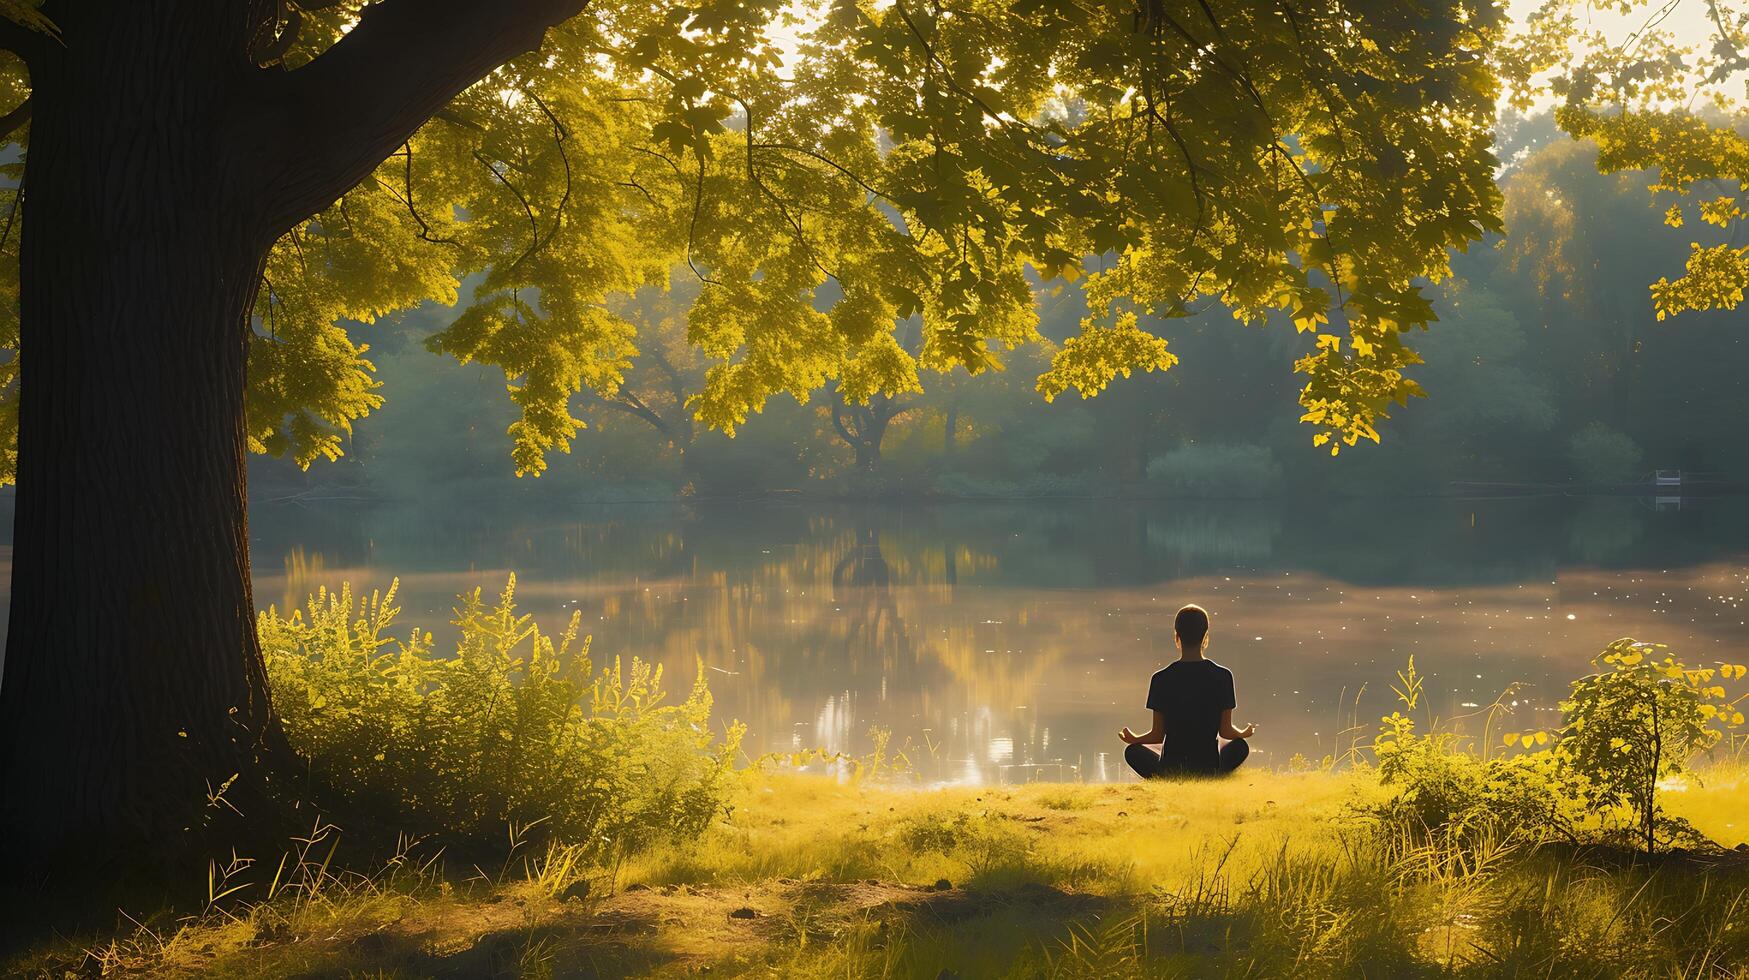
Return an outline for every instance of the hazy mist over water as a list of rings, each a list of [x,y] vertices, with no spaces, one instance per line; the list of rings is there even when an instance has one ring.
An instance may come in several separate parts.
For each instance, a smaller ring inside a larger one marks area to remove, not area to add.
[[[553,633],[578,609],[597,664],[616,656],[658,660],[678,697],[704,664],[720,723],[747,722],[750,753],[811,748],[865,754],[878,726],[929,782],[1124,778],[1116,729],[1149,723],[1143,704],[1148,674],[1175,657],[1170,620],[1180,604],[1199,601],[1214,615],[1209,655],[1237,673],[1237,723],[1258,722],[1254,753],[1265,764],[1286,765],[1296,753],[1314,761],[1370,739],[1378,716],[1393,708],[1390,682],[1412,653],[1441,719],[1479,711],[1504,692],[1517,707],[1494,731],[1551,726],[1558,697],[1606,642],[1623,635],[1667,643],[1692,664],[1743,658],[1749,638],[1749,499],[1714,497],[1659,511],[1638,498],[1354,500],[1301,505],[1285,502],[1042,501],[901,503],[727,502],[590,505],[541,513],[479,501],[418,507],[351,501],[258,503],[250,519],[257,605],[299,606],[319,587],[385,588],[398,575],[402,613],[396,635],[427,628],[446,646],[454,595],[476,587],[493,597],[516,572],[520,607]],[[9,541],[0,582],[10,581]]]
[[[1319,504],[1079,501],[871,504],[747,502],[580,506],[563,513],[505,512],[483,502],[419,509],[340,502],[258,505],[251,519],[257,603],[286,608],[323,585],[369,590],[401,577],[401,631],[428,627],[444,645],[453,595],[476,586],[493,596],[515,571],[521,608],[554,632],[578,609],[597,658],[657,659],[679,693],[703,663],[721,721],[746,721],[750,752],[819,747],[858,755],[871,749],[870,728],[886,728],[926,780],[1124,779],[1116,729],[1149,721],[1142,707],[1148,674],[1174,657],[1170,618],[1182,602],[1203,602],[1215,617],[1210,656],[1236,670],[1239,723],[1258,722],[1254,751],[1262,762],[1284,766],[1297,753],[1314,760],[1370,739],[1378,715],[1392,708],[1389,683],[1412,653],[1442,719],[1477,711],[1505,692],[1517,711],[1494,731],[1550,726],[1557,698],[1607,641],[1625,635],[1668,643],[1692,663],[1742,656],[1749,643],[1749,500],[1717,498],[1660,511],[1635,498],[1355,501]]]

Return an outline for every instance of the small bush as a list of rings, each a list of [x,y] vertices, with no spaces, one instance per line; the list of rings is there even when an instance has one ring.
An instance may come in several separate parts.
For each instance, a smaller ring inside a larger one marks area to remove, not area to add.
[[[1715,745],[1727,729],[1743,725],[1746,716],[1717,681],[1744,677],[1744,666],[1727,664],[1714,668],[1689,668],[1660,646],[1624,638],[1612,642],[1593,662],[1598,671],[1573,683],[1569,697],[1560,704],[1565,721],[1557,747],[1584,780],[1583,793],[1588,802],[1601,810],[1625,807],[1632,813],[1636,836],[1647,852],[1655,851],[1660,828],[1676,836],[1693,836],[1691,832],[1667,819],[1657,803],[1658,784],[1683,773],[1694,755]]]
[[[1659,646],[1624,638],[1613,642],[1593,661],[1598,671],[1573,682],[1569,696],[1560,703],[1564,723],[1558,732],[1507,732],[1504,746],[1525,748],[1520,754],[1489,757],[1461,744],[1454,732],[1419,733],[1412,719],[1398,710],[1385,718],[1373,745],[1381,783],[1396,791],[1372,813],[1394,831],[1420,830],[1452,845],[1482,840],[1578,840],[1580,831],[1619,840],[1624,815],[1632,842],[1652,854],[1661,841],[1706,844],[1705,838],[1684,822],[1668,817],[1658,804],[1659,785],[1686,772],[1695,755],[1716,745],[1726,731],[1746,723],[1740,705],[1749,695],[1730,698],[1720,682],[1749,676],[1749,667],[1729,663],[1709,668],[1689,668]],[[1411,659],[1394,690],[1408,711],[1420,703],[1422,682]]]
[[[272,607],[259,617],[259,630],[275,702],[293,746],[308,762],[319,783],[384,828],[466,844],[501,843],[507,828],[541,827],[552,840],[584,846],[594,858],[625,854],[663,837],[698,834],[722,808],[741,728],[733,725],[719,743],[708,726],[712,701],[702,676],[680,704],[665,704],[661,669],[635,660],[596,672],[576,614],[556,641],[515,609],[513,576],[494,606],[485,605],[478,589],[461,597],[453,619],[459,633],[453,656],[436,653],[430,633],[414,630],[403,641],[388,638],[397,614],[395,587],[356,602],[349,586],[312,596],[306,610],[283,617]]]
[[[1252,498],[1272,496],[1280,490],[1282,471],[1271,450],[1266,447],[1242,444],[1232,445],[1207,445],[1191,444],[1170,451],[1150,461],[1146,471],[1149,481],[1167,493],[1198,497],[1229,497]]]
[[[1397,710],[1385,718],[1373,744],[1381,784],[1395,789],[1394,794],[1372,811],[1394,835],[1431,836],[1439,843],[1458,845],[1501,839],[1573,839],[1578,812],[1558,759],[1548,752],[1511,756],[1482,757],[1460,745],[1455,733],[1434,731],[1421,735],[1410,717]],[[1407,711],[1414,711],[1420,703],[1423,683],[1411,657],[1407,670],[1399,673],[1400,687],[1394,688]]]
[[[1582,481],[1592,483],[1621,483],[1631,481],[1640,475],[1644,464],[1642,450],[1630,437],[1599,422],[1594,422],[1574,435],[1569,443],[1568,457],[1574,473]]]

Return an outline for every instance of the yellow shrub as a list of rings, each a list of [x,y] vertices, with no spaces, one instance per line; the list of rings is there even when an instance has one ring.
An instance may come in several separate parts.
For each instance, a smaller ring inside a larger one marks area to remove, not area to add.
[[[460,843],[502,842],[507,826],[540,825],[552,839],[586,846],[596,857],[629,853],[662,836],[697,834],[720,811],[741,729],[731,725],[720,742],[710,731],[711,698],[701,673],[688,698],[677,704],[665,704],[661,669],[635,660],[596,671],[575,614],[556,641],[515,608],[513,576],[494,606],[487,606],[477,589],[459,598],[453,622],[458,634],[453,654],[437,653],[430,633],[414,630],[404,639],[391,639],[396,587],[355,601],[349,585],[312,596],[305,610],[283,617],[273,608],[259,616],[259,630],[275,700],[293,747],[308,760],[313,777],[359,812],[386,827]]]

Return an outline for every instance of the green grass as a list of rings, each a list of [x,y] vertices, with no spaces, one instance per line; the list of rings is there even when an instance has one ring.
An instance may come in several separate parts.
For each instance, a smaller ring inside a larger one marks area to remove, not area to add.
[[[1703,769],[1666,803],[1727,849],[1722,855],[1670,855],[1651,862],[1620,851],[1528,846],[1509,834],[1446,849],[1388,836],[1356,813],[1382,792],[1369,771],[1277,773],[1256,769],[1226,780],[1176,783],[916,789],[847,784],[800,775],[751,775],[735,786],[733,811],[695,839],[656,846],[616,868],[588,868],[565,849],[513,853],[497,867],[457,869],[415,850],[373,875],[338,873],[320,866],[318,846],[280,872],[286,882],[270,901],[248,889],[200,914],[120,921],[114,934],[58,937],[0,967],[4,975],[428,976],[691,976],[913,977],[1330,976],[1743,976],[1749,969],[1749,862],[1728,849],[1749,843],[1748,770],[1729,765]],[[253,868],[234,877],[259,883],[269,877]]]

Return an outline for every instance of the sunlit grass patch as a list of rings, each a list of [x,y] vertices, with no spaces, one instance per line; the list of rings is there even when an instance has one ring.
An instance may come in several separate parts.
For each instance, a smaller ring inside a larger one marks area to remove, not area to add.
[[[1749,843],[1749,759],[1730,757],[1699,765],[1695,771],[1682,778],[1678,791],[1665,793],[1665,804],[1673,815],[1686,819],[1705,836],[1727,848]]]
[[[885,976],[1156,977],[1232,975],[1728,975],[1749,965],[1749,867],[1731,856],[1643,858],[1626,851],[1531,844],[1504,836],[1442,842],[1400,836],[1356,814],[1380,789],[1369,772],[1278,773],[1260,769],[1231,780],[1172,784],[1050,785],[920,790],[789,774],[745,774],[733,781],[730,810],[696,838],[663,843],[606,870],[584,870],[563,850],[535,850],[481,874],[409,860],[367,876],[335,871],[308,889],[288,889],[271,901],[123,926],[115,936],[56,942],[0,972],[59,977],[68,969],[107,969],[111,975],[457,975],[689,976],[708,966],[714,976]],[[1728,820],[1739,802],[1740,771],[1719,766],[1672,799],[1672,811],[1695,820]]]
[[[1238,862],[1263,861],[1284,837],[1307,849],[1327,843],[1336,829],[1357,822],[1349,805],[1378,791],[1362,774],[1279,774],[1259,769],[1244,778],[1171,784],[1063,784],[930,790],[837,784],[819,777],[779,774],[752,777],[733,800],[730,814],[691,848],[656,850],[627,862],[624,880],[661,884],[751,880],[769,877],[881,878],[922,884],[995,875],[1017,880],[1048,880],[1136,889],[1183,873],[1199,861],[1204,841],[1239,834]]]
[[[572,626],[554,643],[516,612],[508,588],[495,608],[464,596],[457,657],[437,657],[419,636],[385,654],[393,592],[357,604],[346,590],[311,605],[308,619],[263,619],[267,659],[287,699],[289,732],[327,777],[342,781],[357,820],[400,818],[427,838],[403,839],[384,863],[380,831],[343,849],[340,830],[320,820],[281,856],[240,856],[206,869],[206,905],[121,920],[113,930],[51,940],[0,969],[23,976],[632,975],[971,977],[1742,975],[1749,967],[1749,826],[1741,810],[1749,769],[1739,754],[1702,762],[1653,754],[1659,784],[1649,809],[1595,793],[1610,766],[1588,770],[1554,738],[1516,735],[1504,750],[1393,711],[1370,748],[1342,765],[1277,771],[1252,765],[1222,779],[923,788],[887,754],[884,733],[867,759],[829,759],[833,775],[804,774],[771,757],[737,771],[709,723],[709,692],[700,685],[678,706],[661,703],[659,678],[645,669],[595,671]],[[1656,837],[1620,836],[1623,818],[1652,812]],[[1399,676],[1404,709],[1416,712],[1420,687],[1412,665]]]

